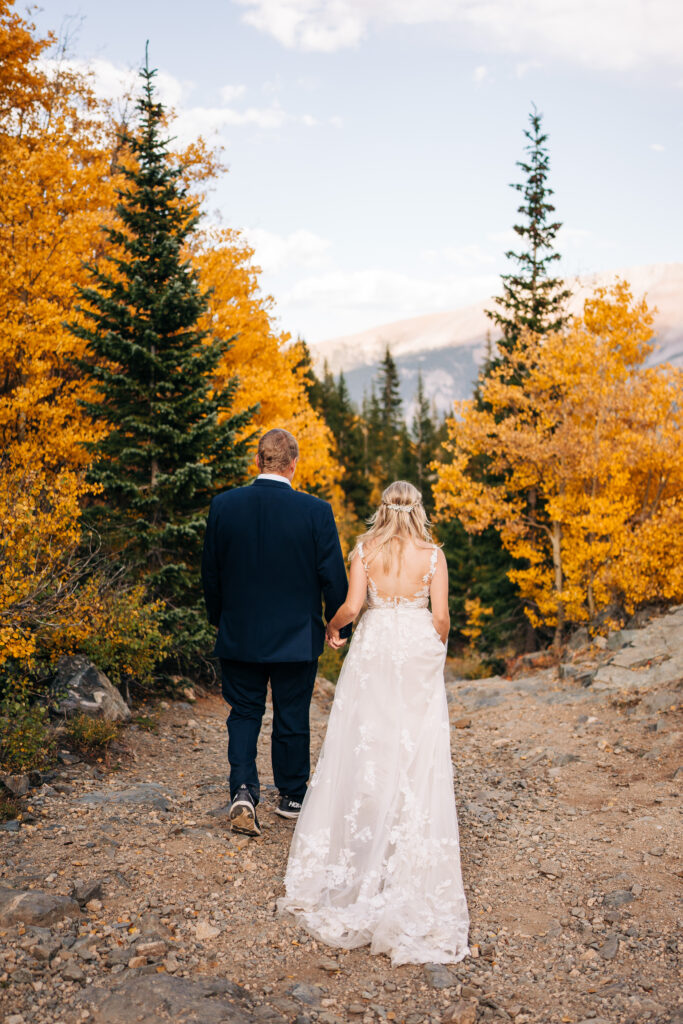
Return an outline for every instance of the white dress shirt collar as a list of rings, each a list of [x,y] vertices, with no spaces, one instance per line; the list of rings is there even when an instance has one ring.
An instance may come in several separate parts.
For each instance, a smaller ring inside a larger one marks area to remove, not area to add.
[[[287,484],[291,487],[291,482],[288,477],[279,474],[273,473],[260,473],[257,478],[259,480],[270,480],[279,482],[283,482]]]

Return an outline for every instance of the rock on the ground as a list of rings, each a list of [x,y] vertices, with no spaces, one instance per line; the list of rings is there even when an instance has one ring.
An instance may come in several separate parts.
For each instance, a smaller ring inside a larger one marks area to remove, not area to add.
[[[84,880],[80,879],[74,881],[71,893],[72,898],[83,908],[93,899],[101,899],[103,895],[102,881],[97,879],[91,880]]]
[[[61,975],[64,980],[80,983],[84,982],[86,977],[84,972],[77,964],[70,960],[63,969]]]
[[[442,964],[426,964],[424,967],[424,974],[428,985],[433,988],[437,989],[441,989],[453,987],[456,983],[456,978],[448,968]]]
[[[156,783],[141,783],[128,789],[118,790],[92,791],[79,798],[79,802],[92,805],[115,804],[136,804],[149,806],[158,810],[167,811],[171,808],[168,798],[171,794],[168,789]]]
[[[57,667],[57,673],[53,688],[55,693],[60,700],[57,709],[58,713],[68,715],[82,713],[112,721],[126,721],[130,719],[131,713],[120,693],[103,672],[83,655],[61,657]]]
[[[477,1016],[477,1004],[474,1002],[460,999],[448,1007],[441,1019],[446,1024],[475,1024]]]
[[[310,1006],[319,1006],[323,995],[325,991],[319,986],[299,982],[293,986],[288,990],[292,997],[300,1002]]]
[[[76,917],[81,913],[78,903],[68,897],[35,890],[15,890],[0,886],[0,925],[8,926],[21,922],[26,925],[50,925],[66,917]]]
[[[544,875],[552,877],[559,878],[562,876],[563,872],[561,865],[558,861],[550,860],[542,860],[539,865],[539,871]]]
[[[605,895],[603,902],[604,906],[611,909],[615,909],[625,905],[633,901],[634,897],[631,891],[627,890],[616,890]]]
[[[88,1006],[92,1024],[129,1024],[132,1020],[140,1024],[159,1024],[163,1013],[170,1020],[181,1020],[186,1024],[247,1024],[254,1019],[239,1003],[249,995],[238,985],[224,978],[194,980],[162,974],[129,976],[107,988],[85,987],[78,1000]]]
[[[28,774],[21,774],[19,775],[4,775],[0,776],[0,785],[13,796],[18,797],[24,796],[28,793],[30,786],[30,780]]]

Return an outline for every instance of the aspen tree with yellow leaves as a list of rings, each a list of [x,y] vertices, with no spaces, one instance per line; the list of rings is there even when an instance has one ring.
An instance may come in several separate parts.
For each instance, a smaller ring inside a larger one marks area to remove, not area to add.
[[[75,544],[79,536],[79,502],[85,491],[81,474],[89,458],[82,444],[95,434],[79,403],[88,390],[69,361],[83,349],[63,325],[75,302],[74,283],[86,279],[82,263],[97,248],[101,221],[106,217],[112,196],[104,121],[96,115],[94,99],[83,76],[49,65],[43,58],[55,39],[36,39],[34,26],[19,14],[9,0],[0,0],[0,445],[0,665],[13,658],[20,666],[29,663],[36,649],[36,622],[57,614],[56,594],[64,596]]]
[[[273,323],[273,299],[259,292],[258,268],[253,263],[253,250],[239,232],[227,228],[213,230],[204,235],[193,259],[203,285],[209,292],[209,307],[205,319],[214,331],[234,336],[230,347],[224,354],[214,374],[218,389],[236,375],[239,381],[234,400],[235,411],[241,411],[256,405],[248,430],[262,432],[276,426],[290,430],[298,439],[301,453],[297,470],[297,486],[314,492],[332,502],[337,516],[344,516],[343,495],[340,485],[342,470],[336,455],[334,438],[322,416],[312,408],[305,384],[306,367],[301,363],[301,352],[286,333],[279,333]]]
[[[683,588],[683,371],[667,365],[646,368],[645,361],[651,350],[652,318],[645,301],[634,301],[627,283],[618,280],[610,290],[599,289],[584,304],[583,314],[563,330],[540,339],[523,335],[510,351],[508,368],[494,370],[480,385],[483,402],[467,401],[456,403],[445,446],[452,461],[434,466],[439,476],[435,491],[438,511],[456,515],[473,534],[495,525],[507,550],[524,565],[509,572],[528,603],[531,622],[554,629],[554,645],[559,649],[565,625],[583,622],[595,627],[606,618],[616,620],[644,603],[681,600]],[[469,467],[485,456],[491,472],[487,480],[475,479]],[[523,498],[528,488],[535,488],[540,500],[532,517]]]
[[[83,511],[104,498],[94,481],[93,453],[108,433],[107,417],[100,414],[103,398],[83,364],[89,360],[86,320],[77,296],[90,281],[87,268],[117,254],[110,230],[116,223],[117,190],[137,160],[107,108],[95,98],[88,75],[75,72],[52,34],[43,37],[12,0],[0,0],[0,697],[15,685],[34,687],[47,678],[62,653],[88,652],[116,682],[131,674],[148,682],[168,645],[158,626],[164,610],[150,593],[149,580],[134,586],[105,559],[83,529]],[[286,426],[299,437],[302,452],[298,484],[331,500],[346,532],[352,529],[339,483],[342,474],[331,433],[309,401],[299,349],[273,327],[272,299],[261,295],[252,251],[237,232],[227,230],[188,241],[179,257],[201,275],[201,289],[215,288],[200,332],[210,327],[235,341],[215,371],[207,369],[207,392],[217,396],[229,386],[235,391],[234,417],[245,424],[238,441],[276,424]],[[222,168],[216,154],[199,137],[180,154],[168,152],[191,201],[199,207]],[[246,426],[246,411],[257,407],[252,427]]]

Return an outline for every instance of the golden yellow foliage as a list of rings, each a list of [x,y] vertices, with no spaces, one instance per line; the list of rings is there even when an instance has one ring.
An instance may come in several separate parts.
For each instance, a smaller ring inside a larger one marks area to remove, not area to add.
[[[495,525],[507,550],[527,564],[511,574],[530,606],[529,615],[535,624],[555,625],[558,643],[564,621],[596,623],[599,614],[609,608],[631,612],[642,602],[679,600],[683,592],[683,371],[664,365],[646,369],[644,362],[650,351],[652,318],[645,301],[634,302],[627,282],[619,281],[609,290],[599,289],[586,301],[582,318],[574,320],[564,332],[547,337],[542,343],[526,336],[511,354],[512,367],[493,374],[480,385],[484,409],[469,401],[457,403],[445,446],[451,462],[437,464],[436,509],[441,518],[456,514],[470,532]],[[484,459],[487,474],[472,472]]]
[[[493,608],[490,606],[484,606],[478,596],[472,599],[468,598],[465,600],[466,626],[462,628],[462,632],[468,639],[471,646],[476,640],[482,633],[485,620],[493,615]]]
[[[33,38],[34,27],[15,13],[9,0],[0,0],[0,311],[0,438],[4,448],[20,446],[22,453],[12,453],[29,464],[36,459],[56,470],[85,464],[88,457],[81,444],[94,434],[77,401],[84,396],[84,386],[70,360],[82,354],[81,345],[63,324],[72,316],[75,298],[74,286],[87,280],[83,262],[93,257],[99,244],[100,226],[114,200],[103,118],[95,116],[94,100],[84,76],[37,61],[54,40]]]
[[[299,365],[300,352],[297,346],[290,344],[290,336],[276,331],[272,318],[273,301],[259,292],[258,269],[253,264],[253,251],[241,234],[233,229],[214,230],[204,238],[202,248],[195,256],[203,287],[211,289],[209,323],[212,331],[235,338],[220,366],[216,381],[222,388],[234,374],[239,378],[235,412],[257,405],[257,409],[247,432],[261,432],[276,426],[290,430],[297,437],[300,447],[300,457],[297,471],[297,486],[315,491],[333,502],[336,511],[341,511],[342,496],[339,481],[342,472],[334,452],[334,440],[322,417],[311,407],[303,380],[305,369]]]
[[[39,463],[29,469],[6,458],[0,464],[0,665],[11,659],[30,665],[36,650],[41,624],[58,613],[72,582],[71,566],[73,550],[79,535],[79,499],[84,487],[75,473],[68,470],[47,474]]]

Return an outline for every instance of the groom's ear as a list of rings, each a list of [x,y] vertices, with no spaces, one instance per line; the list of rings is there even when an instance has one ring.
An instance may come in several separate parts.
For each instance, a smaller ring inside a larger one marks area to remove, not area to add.
[[[255,459],[254,460],[256,465],[260,472],[261,470],[261,465],[259,456],[258,451],[255,455]]]

